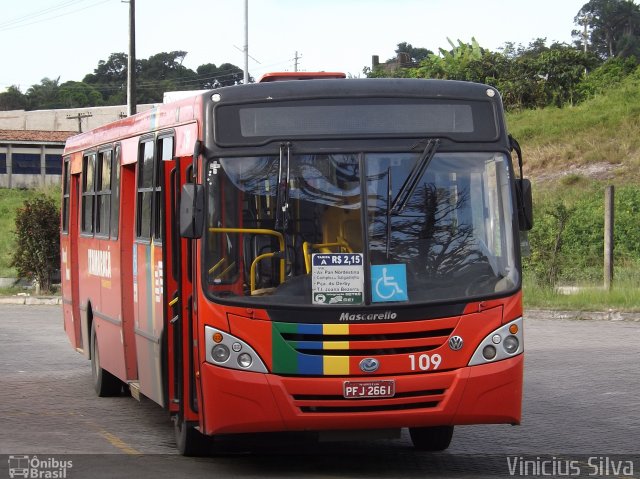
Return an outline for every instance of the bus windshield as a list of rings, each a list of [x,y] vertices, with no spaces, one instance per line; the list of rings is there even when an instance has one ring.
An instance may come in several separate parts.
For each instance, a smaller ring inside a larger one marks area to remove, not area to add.
[[[211,299],[229,301],[237,300],[267,307],[282,305],[315,306],[328,295],[316,295],[314,254],[329,258],[338,253],[356,263],[349,287],[362,290],[348,300],[335,293],[327,304],[369,304],[377,302],[420,303],[465,300],[511,291],[519,284],[514,238],[512,204],[508,158],[502,153],[459,153],[431,152],[427,161],[421,152],[314,154],[294,154],[283,144],[280,155],[210,159],[207,166],[207,223],[204,246],[205,287]],[[341,272],[328,270],[329,280]],[[386,286],[389,295],[375,287]],[[393,288],[403,294],[392,294]]]

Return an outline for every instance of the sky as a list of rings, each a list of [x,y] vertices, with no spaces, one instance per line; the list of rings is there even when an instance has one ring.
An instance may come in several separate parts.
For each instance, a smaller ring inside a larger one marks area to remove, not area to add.
[[[264,73],[274,71],[294,71],[296,52],[300,71],[341,71],[354,76],[363,76],[362,69],[371,65],[372,55],[378,55],[381,62],[392,58],[398,43],[403,42],[435,51],[449,46],[447,39],[469,43],[474,36],[482,47],[495,51],[508,42],[527,46],[535,38],[571,43],[571,31],[576,28],[572,20],[587,0],[255,0],[248,0],[250,74],[257,79]],[[121,0],[2,0],[3,14],[0,20],[0,55],[5,65],[0,71],[0,91],[11,85],[18,85],[23,92],[46,77],[66,81],[80,81],[113,52],[128,52],[129,4]],[[194,70],[200,65],[230,63],[243,67],[245,0],[136,0],[136,57],[140,59],[165,51],[183,50],[188,52],[182,64]]]

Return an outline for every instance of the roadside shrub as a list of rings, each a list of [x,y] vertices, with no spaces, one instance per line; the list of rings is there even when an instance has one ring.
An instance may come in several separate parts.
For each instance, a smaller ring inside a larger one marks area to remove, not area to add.
[[[59,210],[53,199],[43,195],[26,200],[21,208],[16,212],[15,227],[15,233],[16,248],[13,253],[11,266],[15,267],[20,277],[30,279],[35,279],[39,284],[42,291],[50,291],[53,273],[59,268],[60,261],[59,244]]]
[[[529,278],[534,279],[539,287],[552,288],[558,284],[600,284],[603,279],[604,243],[604,189],[602,184],[585,185],[580,182],[574,185],[567,185],[550,195],[537,197],[534,203],[535,219],[534,228],[529,234],[532,255],[524,260],[524,266]],[[634,186],[616,187],[615,195],[614,250],[615,277],[628,283],[640,280],[638,269],[640,262],[640,232],[637,221],[640,214],[640,190]]]
[[[589,73],[578,86],[578,91],[583,98],[589,98],[608,91],[622,83],[625,78],[638,71],[638,60],[634,57],[622,58],[616,57],[608,60],[599,67]]]
[[[537,205],[539,213],[536,217],[533,230],[529,233],[529,240],[531,244],[531,256],[525,259],[524,268],[533,274],[538,285],[544,288],[553,288],[561,276],[565,265],[563,252],[567,226],[574,211],[566,206],[564,202],[558,200],[541,208]]]

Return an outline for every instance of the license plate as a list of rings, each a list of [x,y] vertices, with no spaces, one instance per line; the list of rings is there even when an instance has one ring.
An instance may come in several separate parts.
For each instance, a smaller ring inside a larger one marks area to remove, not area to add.
[[[379,381],[345,381],[343,384],[343,394],[345,398],[387,398],[395,396],[395,381],[391,380],[381,380]]]

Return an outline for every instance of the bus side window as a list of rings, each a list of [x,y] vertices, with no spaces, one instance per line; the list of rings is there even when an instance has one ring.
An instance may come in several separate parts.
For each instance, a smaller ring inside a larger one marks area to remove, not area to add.
[[[83,176],[82,183],[82,211],[81,232],[87,234],[93,234],[94,230],[93,228],[95,188],[95,168],[96,154],[94,153],[83,156],[83,167],[82,172]]]
[[[119,232],[119,217],[120,195],[120,152],[121,150],[120,145],[116,145],[113,160],[111,186],[111,208],[110,231],[110,235],[111,239],[117,239]]]
[[[63,233],[68,233],[69,229],[69,218],[70,196],[70,158],[66,157],[63,161],[63,176],[62,180],[63,190],[62,215],[62,225],[61,225]]]
[[[111,184],[112,178],[112,160],[113,154],[112,149],[98,152],[98,158],[96,173],[96,206],[95,231],[96,235],[104,236],[108,236],[110,231],[111,198],[112,190]]]
[[[138,165],[136,213],[136,237],[143,239],[150,239],[151,235],[152,203],[153,196],[154,168],[154,141],[146,141],[141,143],[139,148]]]
[[[153,216],[154,216],[153,233],[154,239],[160,241],[162,238],[162,233],[164,221],[164,208],[162,191],[164,168],[164,161],[169,161],[173,159],[173,149],[174,141],[173,137],[163,137],[158,139],[157,150],[158,148],[158,157],[156,161],[154,179],[154,203],[153,207],[154,211]]]

